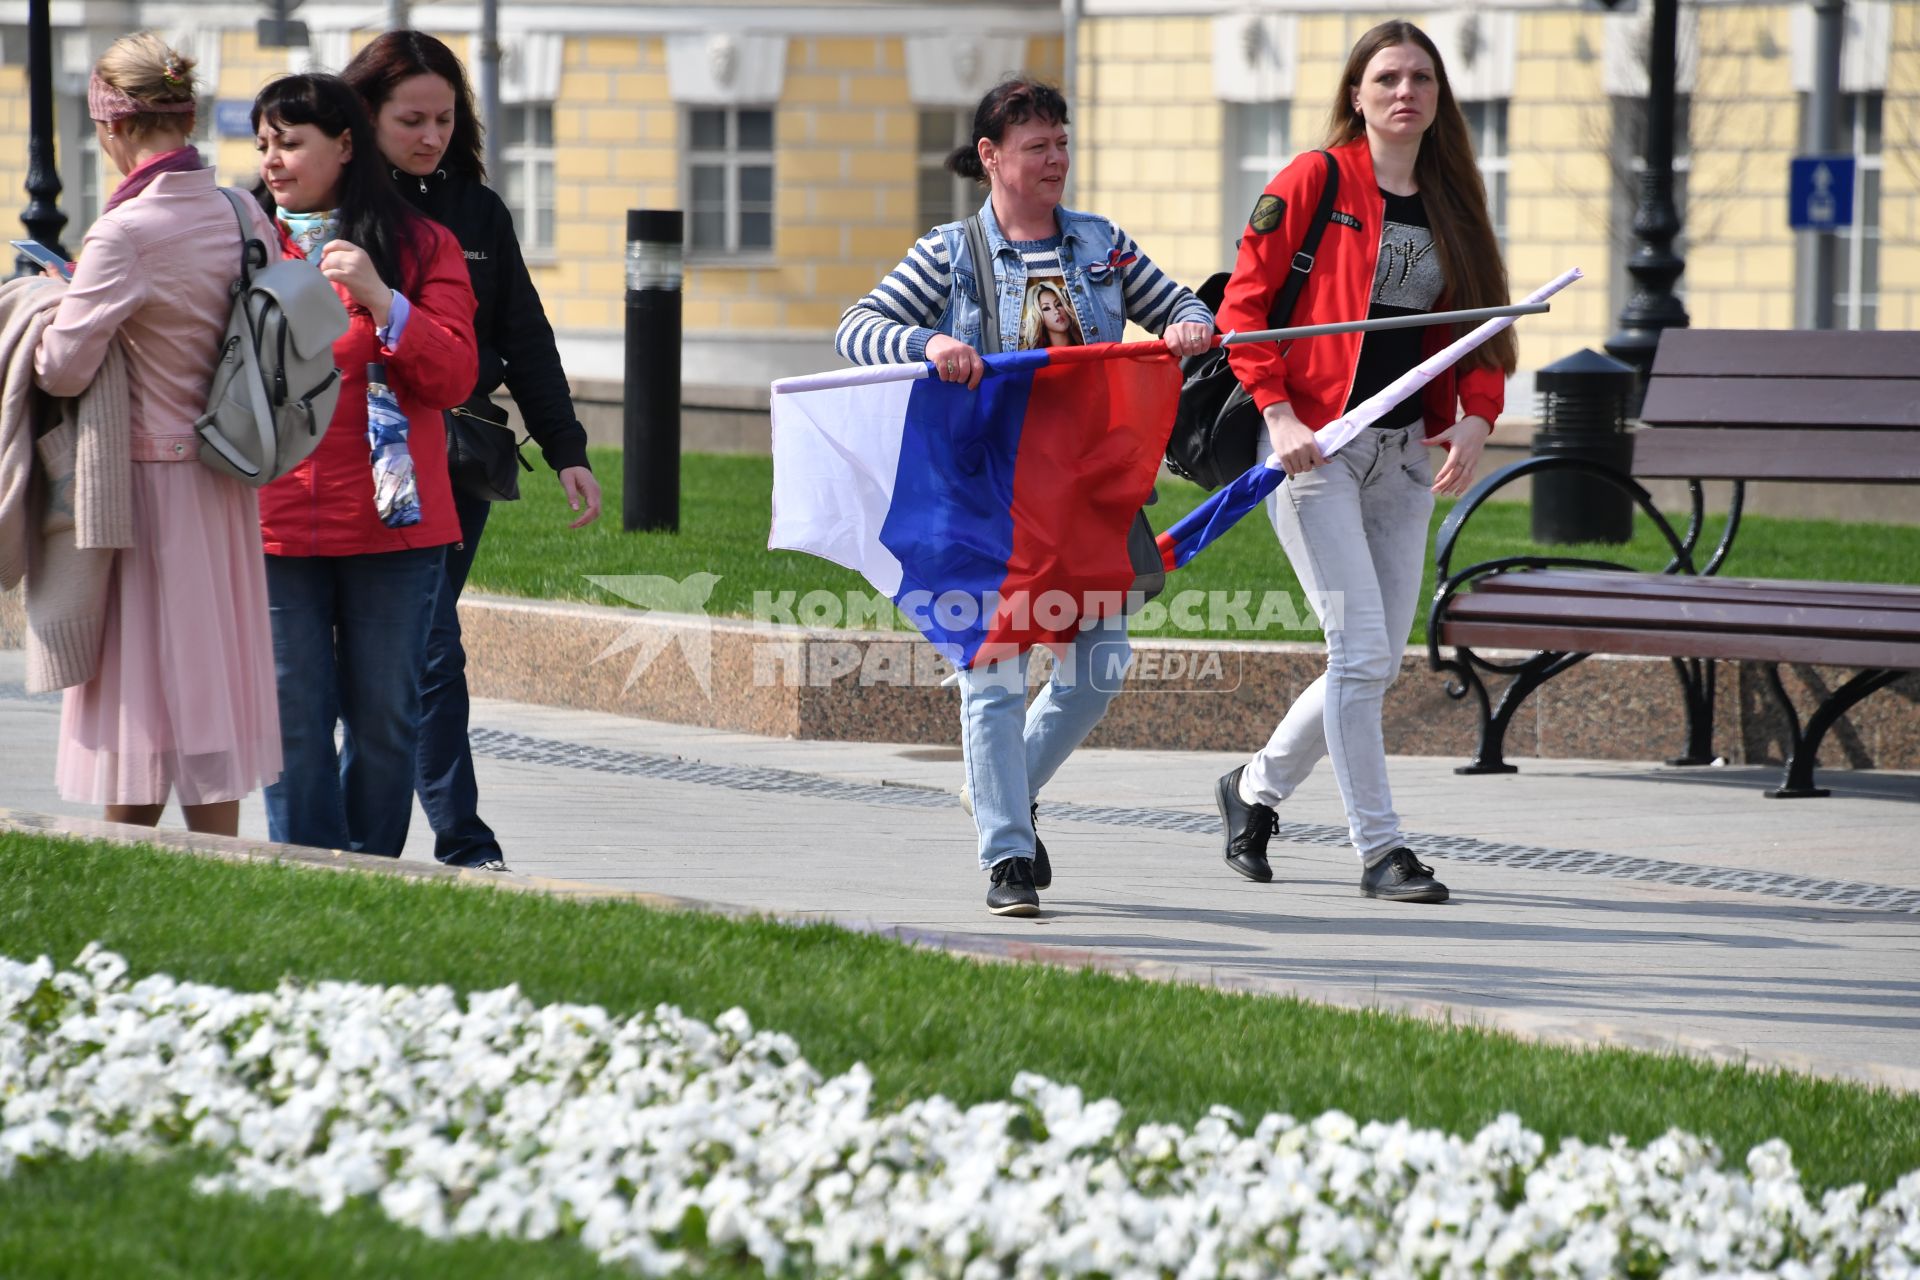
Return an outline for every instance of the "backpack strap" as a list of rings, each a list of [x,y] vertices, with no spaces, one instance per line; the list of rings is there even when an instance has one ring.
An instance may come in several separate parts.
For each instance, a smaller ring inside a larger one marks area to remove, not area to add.
[[[221,186],[220,192],[228,200],[235,214],[241,238],[241,272],[231,292],[236,296],[251,286],[252,270],[264,269],[270,259],[266,245],[252,234],[247,218],[242,196],[231,188]],[[257,250],[258,260],[253,259]]]
[[[1298,252],[1294,255],[1288,277],[1275,299],[1269,314],[1269,328],[1282,328],[1287,325],[1315,261],[1315,256],[1331,217],[1338,188],[1338,169],[1336,160],[1329,151],[1320,150],[1327,169],[1327,177],[1317,207]]]
[[[1001,338],[998,308],[989,309],[989,299],[997,296],[997,291],[990,288],[988,283],[993,277],[993,259],[980,215],[977,211],[965,220],[964,226],[970,256],[974,265],[975,297],[982,315],[981,336],[981,348],[984,354],[998,354],[1001,350]]]

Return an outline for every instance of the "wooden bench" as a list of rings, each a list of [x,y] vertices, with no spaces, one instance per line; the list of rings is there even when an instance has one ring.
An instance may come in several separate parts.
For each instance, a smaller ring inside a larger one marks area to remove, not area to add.
[[[1787,715],[1790,748],[1777,798],[1827,795],[1813,784],[1817,752],[1826,733],[1850,707],[1920,667],[1920,587],[1718,577],[1738,535],[1746,481],[1920,483],[1920,333],[1672,330],[1662,336],[1632,451],[1631,475],[1573,458],[1529,458],[1488,475],[1450,513],[1436,542],[1437,587],[1429,618],[1429,660],[1455,699],[1475,695],[1480,713],[1479,750],[1461,773],[1513,772],[1503,756],[1505,733],[1524,700],[1541,685],[1593,653],[1671,658],[1681,685],[1686,747],[1673,764],[1711,763],[1715,662],[1765,663],[1769,685]],[[1508,483],[1547,470],[1581,470],[1627,494],[1666,542],[1672,560],[1659,574],[1593,559],[1545,555],[1504,558],[1453,570],[1455,545],[1475,510]],[[1853,667],[1855,674],[1824,698],[1803,722],[1780,677],[1780,662]],[[1687,528],[1678,534],[1639,479],[1684,480],[1692,502]],[[1732,481],[1727,524],[1716,546],[1703,554],[1704,481]],[[1493,660],[1482,649],[1536,650],[1524,660]],[[1481,673],[1508,676],[1496,702]]]

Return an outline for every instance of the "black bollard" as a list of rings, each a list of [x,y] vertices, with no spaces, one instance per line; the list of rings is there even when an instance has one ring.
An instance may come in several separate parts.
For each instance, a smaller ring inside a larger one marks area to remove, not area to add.
[[[1632,442],[1625,430],[1626,404],[1638,377],[1634,367],[1592,350],[1583,350],[1542,368],[1534,375],[1541,423],[1533,439],[1532,456],[1576,458],[1612,466],[1623,474],[1631,474]],[[1632,536],[1634,507],[1628,494],[1587,472],[1567,470],[1535,473],[1531,481],[1531,532],[1535,543],[1627,543]]]
[[[629,210],[627,216],[627,271],[623,432],[624,450],[623,529],[628,530],[679,530],[683,214],[677,210]]]

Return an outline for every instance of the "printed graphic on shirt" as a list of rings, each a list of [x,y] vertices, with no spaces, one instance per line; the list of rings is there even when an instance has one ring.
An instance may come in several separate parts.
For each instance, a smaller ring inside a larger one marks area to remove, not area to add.
[[[1387,221],[1383,227],[1372,303],[1415,311],[1431,311],[1442,291],[1444,282],[1439,259],[1429,227]]]
[[[1281,222],[1285,209],[1285,202],[1278,196],[1268,193],[1260,196],[1249,220],[1249,228],[1257,233],[1264,234],[1273,231]]]
[[[1081,345],[1084,341],[1082,325],[1061,276],[1029,278],[1025,292],[1020,331],[1020,349]]]
[[[1336,210],[1329,215],[1331,221],[1355,230],[1363,230],[1363,225],[1357,217],[1344,211]]]

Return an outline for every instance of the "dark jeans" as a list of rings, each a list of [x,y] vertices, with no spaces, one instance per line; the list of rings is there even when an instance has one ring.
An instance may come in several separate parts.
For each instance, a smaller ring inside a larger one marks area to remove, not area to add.
[[[419,685],[431,612],[446,550],[436,547],[366,555],[266,558],[284,762],[280,779],[264,789],[270,834],[276,841],[398,857],[405,845],[412,804],[411,771],[419,720]],[[340,749],[335,748],[336,721],[343,729]]]
[[[455,503],[462,532],[462,542],[447,549],[443,576],[437,593],[420,686],[421,718],[416,756],[415,789],[436,836],[435,857],[445,864],[470,865],[503,856],[493,831],[477,814],[477,785],[468,737],[470,704],[457,604],[469,572],[492,504],[455,493]]]

